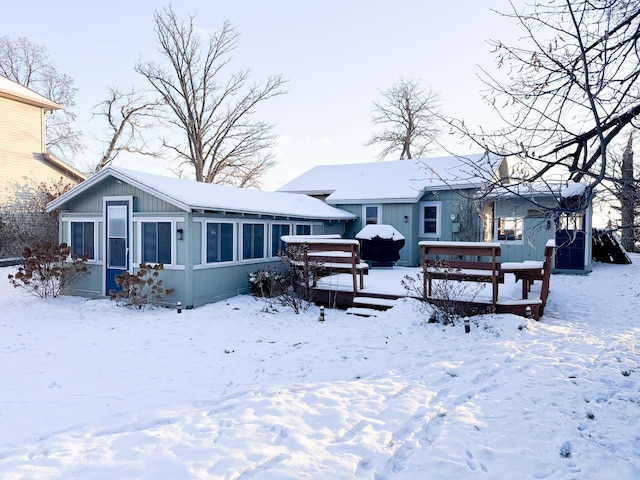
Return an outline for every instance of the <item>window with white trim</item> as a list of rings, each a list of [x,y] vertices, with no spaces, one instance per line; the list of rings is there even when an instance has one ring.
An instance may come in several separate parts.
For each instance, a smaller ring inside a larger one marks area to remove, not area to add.
[[[523,239],[523,217],[502,217],[497,220],[498,223],[497,228],[498,236],[497,241],[514,241],[521,242]]]
[[[233,261],[234,257],[234,223],[210,222],[206,222],[206,235],[205,239],[206,255],[206,263],[216,263]]]
[[[265,224],[260,224],[246,223],[242,225],[242,260],[265,258]]]
[[[95,222],[91,221],[72,221],[70,224],[70,241],[72,249],[72,254],[82,258],[86,254],[90,260],[95,259]]]
[[[382,210],[381,205],[363,205],[363,213],[364,225],[375,224],[381,224],[381,211]]]
[[[296,224],[295,227],[295,234],[298,235],[311,235],[312,228],[311,224]]]
[[[425,237],[441,237],[441,202],[420,202],[420,236]]]
[[[284,252],[286,248],[285,243],[280,239],[284,235],[289,235],[291,231],[291,226],[288,224],[271,224],[271,256],[274,257],[278,256],[279,252]]]
[[[141,237],[142,241],[141,260],[142,262],[168,265],[172,263],[172,222],[141,222]]]

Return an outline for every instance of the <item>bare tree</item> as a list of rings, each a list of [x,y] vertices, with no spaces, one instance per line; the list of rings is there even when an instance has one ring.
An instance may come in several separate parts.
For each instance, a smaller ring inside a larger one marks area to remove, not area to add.
[[[607,149],[628,125],[633,125],[640,111],[640,92],[638,82],[640,74],[640,3],[626,0],[565,0],[558,2],[536,2],[525,7],[527,11],[519,12],[512,3],[512,13],[502,15],[516,21],[526,33],[515,46],[493,41],[498,65],[504,73],[504,77],[492,76],[484,70],[483,77],[489,88],[486,98],[505,122],[506,128],[492,134],[470,131],[462,121],[450,121],[451,127],[493,153],[517,155],[521,161],[516,172],[524,183],[539,180],[556,173],[564,179],[587,182],[591,188],[609,179]]]
[[[164,103],[157,99],[148,99],[143,94],[132,89],[125,93],[116,87],[109,87],[107,99],[94,107],[94,116],[103,116],[108,124],[106,136],[108,136],[104,153],[95,168],[96,173],[111,164],[120,152],[135,153],[154,157],[158,157],[159,153],[148,149],[143,135],[144,131],[149,129],[159,122],[160,114],[159,109]]]
[[[77,90],[73,85],[73,81],[71,77],[58,71],[47,55],[45,47],[37,44],[24,37],[13,39],[6,36],[0,38],[0,74],[18,83],[63,106],[64,110],[55,112],[46,122],[47,147],[50,152],[62,158],[69,159],[84,148],[81,141],[81,133],[73,129],[72,124],[77,118],[72,109],[75,105],[74,98]]]
[[[194,26],[193,15],[185,23],[178,18],[172,8],[168,7],[154,15],[161,55],[170,66],[166,68],[151,61],[137,62],[136,71],[144,76],[160,94],[174,115],[168,120],[186,135],[187,146],[165,144],[176,153],[179,159],[193,167],[196,180],[201,182],[229,184],[242,187],[259,185],[260,177],[274,164],[272,154],[268,150],[275,144],[271,125],[253,119],[255,109],[259,103],[284,93],[282,89],[284,81],[279,75],[271,76],[263,83],[249,84],[250,74],[246,69],[230,74],[225,80],[223,74],[231,59],[231,53],[238,43],[238,33],[230,23],[225,22],[220,30],[209,37],[207,43],[202,44]]]
[[[380,144],[384,147],[379,156],[380,160],[400,152],[399,159],[409,159],[422,157],[439,134],[440,130],[435,112],[439,110],[440,100],[439,95],[430,89],[424,91],[417,82],[412,80],[401,79],[389,89],[381,93],[384,100],[374,103],[374,109],[373,124],[382,127],[382,131],[373,135],[365,145],[373,145]]]

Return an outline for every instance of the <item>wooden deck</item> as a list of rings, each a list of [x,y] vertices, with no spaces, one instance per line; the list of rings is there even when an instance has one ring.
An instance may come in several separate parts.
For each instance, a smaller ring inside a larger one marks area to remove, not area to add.
[[[319,279],[313,293],[315,302],[333,308],[349,309],[354,308],[381,309],[371,304],[364,304],[358,299],[365,298],[383,299],[392,300],[410,296],[401,283],[404,276],[416,277],[422,270],[421,268],[401,267],[370,269],[363,288],[354,293],[352,285],[352,276],[348,274],[335,274]],[[474,315],[491,312],[502,313],[510,313],[525,317],[529,306],[533,318],[538,319],[542,314],[540,307],[540,290],[542,286],[542,282],[537,282],[530,286],[527,299],[522,299],[522,285],[516,282],[515,274],[504,274],[504,282],[499,285],[499,293],[497,303],[493,305],[493,292],[490,283],[475,298],[463,299],[456,302],[460,315]],[[416,279],[417,284],[422,284]]]

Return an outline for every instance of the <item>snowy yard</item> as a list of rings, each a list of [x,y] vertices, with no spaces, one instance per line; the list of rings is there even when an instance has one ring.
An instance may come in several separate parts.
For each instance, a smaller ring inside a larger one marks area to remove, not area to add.
[[[412,302],[400,300],[396,307],[375,318],[361,318],[328,309],[325,323],[318,322],[316,306],[298,316],[286,310],[265,314],[263,302],[244,296],[177,314],[165,308],[136,312],[107,301],[65,297],[44,301],[12,288],[6,279],[13,267],[0,268],[0,478],[5,479],[351,479],[510,479],[638,479],[640,470],[640,256],[633,256],[634,265],[597,265],[590,276],[553,276],[545,315],[539,323],[510,315],[490,315],[474,318],[470,335],[461,326],[424,325]]]

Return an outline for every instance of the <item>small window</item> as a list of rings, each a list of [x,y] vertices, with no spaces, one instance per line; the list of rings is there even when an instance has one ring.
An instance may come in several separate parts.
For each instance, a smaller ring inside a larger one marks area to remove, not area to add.
[[[309,224],[297,224],[295,227],[296,231],[296,235],[311,235],[311,225]]]
[[[273,224],[272,227],[271,255],[274,257],[278,256],[279,252],[284,252],[286,248],[285,243],[280,239],[284,235],[290,235],[290,225],[286,224]]]
[[[440,228],[441,222],[440,220],[441,202],[424,202],[420,204],[421,212],[420,211],[421,222],[421,228],[420,235],[424,237],[438,237],[441,235]]]
[[[89,259],[95,259],[94,222],[71,222],[71,239],[72,253],[77,256],[80,257],[87,255]]]
[[[265,224],[243,224],[242,241],[242,260],[264,258],[265,228]]]
[[[523,237],[523,218],[519,217],[503,217],[498,219],[498,241],[522,241]]]
[[[206,259],[207,263],[229,262],[233,260],[234,233],[233,224],[229,223],[206,223]]]
[[[171,264],[171,253],[172,249],[171,232],[171,222],[142,222],[141,226],[142,242],[142,247],[141,258],[142,262],[158,264]]]
[[[381,209],[379,205],[363,205],[363,214],[365,221],[365,225],[376,224],[380,224],[381,220],[380,215]]]

